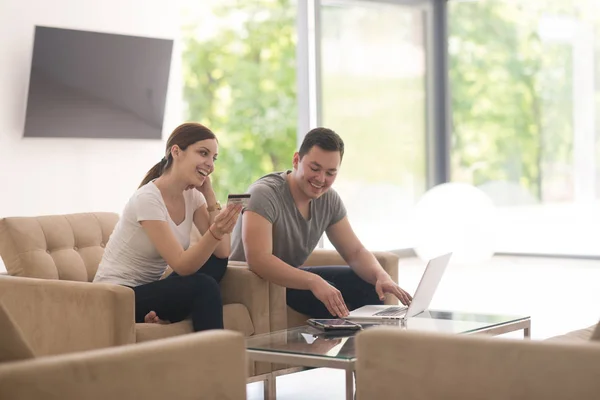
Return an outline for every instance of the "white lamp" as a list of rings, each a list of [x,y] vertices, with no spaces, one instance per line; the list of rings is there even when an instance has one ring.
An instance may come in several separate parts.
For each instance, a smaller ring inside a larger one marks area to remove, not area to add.
[[[427,260],[447,252],[453,252],[452,262],[458,264],[477,264],[489,260],[495,252],[495,246],[497,218],[496,209],[491,199],[481,190],[471,185],[463,183],[446,183],[434,187],[424,194],[415,207],[412,220],[412,232],[415,236],[415,251],[421,259]]]

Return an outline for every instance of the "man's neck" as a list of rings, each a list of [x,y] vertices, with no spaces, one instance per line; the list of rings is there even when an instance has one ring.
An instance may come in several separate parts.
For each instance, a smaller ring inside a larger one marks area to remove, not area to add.
[[[301,210],[308,208],[310,204],[311,199],[304,194],[296,182],[293,171],[286,175],[286,179],[289,186],[292,197],[298,209]]]

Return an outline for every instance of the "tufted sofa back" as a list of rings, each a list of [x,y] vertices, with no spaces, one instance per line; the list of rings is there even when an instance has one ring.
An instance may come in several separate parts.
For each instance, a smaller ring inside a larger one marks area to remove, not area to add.
[[[92,282],[103,254],[105,245],[119,218],[118,214],[98,212],[61,215],[30,217],[12,217],[0,219],[0,253],[8,273],[14,276]]]

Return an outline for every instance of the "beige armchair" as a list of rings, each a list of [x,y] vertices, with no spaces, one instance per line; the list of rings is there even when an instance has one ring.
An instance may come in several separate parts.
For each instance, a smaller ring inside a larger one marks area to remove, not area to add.
[[[147,400],[172,398],[181,399],[222,399],[241,400],[246,398],[246,362],[244,340],[240,333],[229,331],[209,331],[139,344],[70,353],[61,355],[42,355],[40,351],[49,350],[36,343],[33,347],[29,345],[17,323],[0,303],[0,398],[16,400],[45,399],[51,400],[86,399],[93,400],[142,398]],[[118,294],[106,296],[99,291],[82,302],[86,304],[102,301],[118,300]],[[94,316],[89,316],[85,320],[90,323]],[[71,349],[81,347],[82,341]]]
[[[472,400],[479,399],[505,399],[518,400],[541,399],[549,400],[567,399],[590,400],[600,398],[600,345],[590,342],[570,343],[523,341],[477,336],[457,336],[405,331],[392,328],[374,328],[359,333],[356,339],[357,353],[356,373],[357,399],[427,399],[431,400],[454,399]]]
[[[33,217],[16,217],[0,219],[0,254],[10,276],[37,278],[30,283],[37,288],[36,297],[27,296],[25,292],[11,291],[11,306],[20,309],[14,314],[26,328],[26,334],[36,336],[31,342],[42,341],[44,346],[56,347],[56,351],[48,354],[58,354],[65,351],[59,346],[73,346],[80,341],[87,341],[80,336],[89,335],[93,338],[101,333],[106,336],[86,342],[92,348],[158,339],[193,332],[190,320],[168,325],[154,324],[134,324],[134,295],[131,289],[114,285],[92,283],[106,244],[118,220],[118,215],[113,213],[83,213],[75,214]],[[269,311],[269,284],[244,267],[229,266],[221,283],[225,328],[241,332],[246,336],[268,332],[270,328]],[[65,310],[51,307],[52,301],[40,308],[40,304],[47,302],[45,287],[61,290],[56,296],[63,297],[76,304],[82,296],[97,296],[100,307],[96,309],[100,321],[119,320],[110,324],[114,330],[112,340],[105,327],[100,326],[95,329],[78,326],[75,322],[77,316],[90,311],[77,309],[71,317],[64,316]],[[54,344],[45,343],[50,339],[41,339],[54,329],[50,315],[72,324],[74,343],[65,344],[65,338],[57,338]],[[0,290],[8,290],[6,285],[0,284]],[[14,284],[27,285],[20,280]],[[83,350],[88,348],[76,348],[73,350]]]
[[[0,276],[0,300],[6,310],[20,329],[24,338],[37,356],[45,356],[62,354],[131,344],[136,342],[136,332],[134,318],[134,293],[130,289],[115,285],[98,284],[6,276]]]

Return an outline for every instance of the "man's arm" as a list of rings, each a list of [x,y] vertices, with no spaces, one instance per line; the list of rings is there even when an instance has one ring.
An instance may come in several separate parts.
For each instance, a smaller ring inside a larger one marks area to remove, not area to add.
[[[373,254],[364,247],[354,232],[349,222],[348,217],[345,217],[329,227],[326,231],[328,238],[342,257],[355,272],[364,280],[374,285],[379,278],[390,277],[387,273],[381,266]]]
[[[288,288],[304,290],[310,290],[311,282],[321,278],[316,275],[291,266],[272,254],[272,224],[266,219],[257,213],[250,211],[245,211],[242,216],[242,237],[246,259],[250,269],[262,278],[281,286]]]
[[[253,211],[245,211],[242,217],[242,238],[246,259],[251,270],[264,279],[287,288],[305,290],[310,290],[326,307],[332,316],[344,317],[348,315],[348,310],[339,290],[332,286],[320,276],[291,266],[272,254],[272,224],[266,219]]]
[[[364,280],[374,285],[377,292],[382,301],[386,292],[393,293],[403,304],[408,305],[412,299],[410,295],[398,286],[379,263],[373,254],[364,247],[354,232],[347,216],[329,227],[326,231],[328,238],[342,257],[355,272]]]

